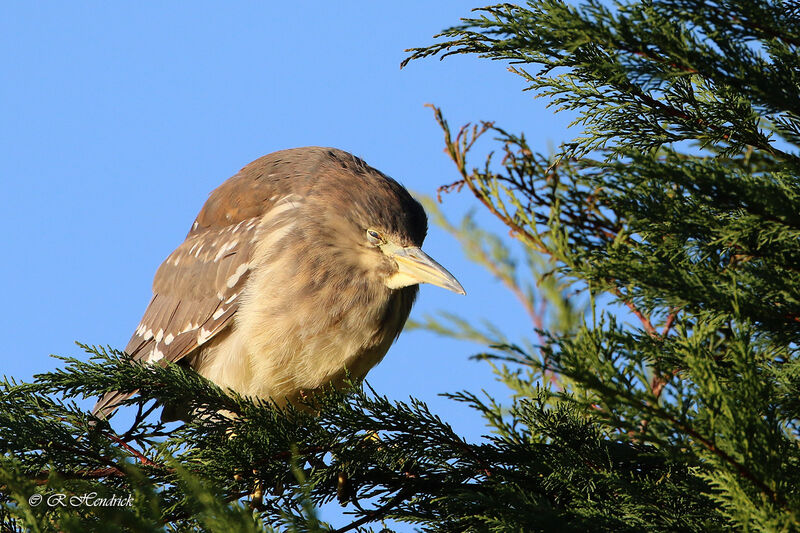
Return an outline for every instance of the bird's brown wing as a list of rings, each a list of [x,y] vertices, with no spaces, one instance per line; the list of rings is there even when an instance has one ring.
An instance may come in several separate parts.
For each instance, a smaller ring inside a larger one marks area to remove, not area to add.
[[[178,361],[209,341],[228,326],[238,307],[238,300],[249,273],[249,259],[257,220],[253,220],[233,231],[236,226],[223,230],[210,230],[191,236],[172,253],[158,270],[154,280],[153,297],[138,327],[126,347],[126,352],[138,361],[163,364]],[[93,413],[106,414],[115,408],[116,403],[131,395],[114,392],[105,395],[94,408]],[[251,228],[245,229],[249,223],[254,224]]]
[[[246,166],[240,173],[227,181],[212,193],[194,223],[186,239],[160,266],[154,278],[152,299],[138,327],[127,345],[126,352],[136,360],[164,365],[184,358],[212,339],[230,325],[238,307],[238,301],[249,274],[261,217],[276,204],[270,181],[261,179],[264,174],[249,172]],[[92,409],[94,414],[105,417],[115,410],[119,402],[135,393],[121,393],[116,391],[105,394]]]

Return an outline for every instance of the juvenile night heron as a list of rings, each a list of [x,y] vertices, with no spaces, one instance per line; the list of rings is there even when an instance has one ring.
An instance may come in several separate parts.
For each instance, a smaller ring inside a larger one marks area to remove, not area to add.
[[[153,297],[125,351],[136,359],[150,363],[182,362],[223,388],[283,404],[344,377],[346,373],[361,380],[384,356],[403,328],[421,283],[430,283],[461,294],[466,294],[456,278],[420,249],[427,231],[427,218],[422,207],[400,184],[349,153],[330,148],[308,147],[279,151],[256,160],[213,191],[194,222],[184,242],[160,265],[153,282]],[[92,412],[107,417],[128,394],[112,392],[102,397]]]

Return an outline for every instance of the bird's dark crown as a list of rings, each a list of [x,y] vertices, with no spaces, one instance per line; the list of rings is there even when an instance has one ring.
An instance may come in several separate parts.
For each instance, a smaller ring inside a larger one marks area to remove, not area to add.
[[[352,224],[365,232],[368,228],[378,230],[399,244],[421,246],[427,232],[427,217],[420,203],[414,199],[406,189],[393,179],[368,165],[362,160],[346,152],[330,148],[321,153],[315,181],[309,194],[309,200],[326,204],[321,209],[332,209],[337,215],[346,217]]]

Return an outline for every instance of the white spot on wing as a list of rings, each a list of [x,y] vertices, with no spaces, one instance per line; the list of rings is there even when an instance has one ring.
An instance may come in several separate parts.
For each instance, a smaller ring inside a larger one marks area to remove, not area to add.
[[[149,355],[147,359],[147,363],[153,363],[158,361],[164,358],[164,353],[159,350],[155,347],[152,352]]]
[[[199,345],[203,344],[205,342],[212,336],[213,332],[204,328],[202,328],[198,334],[197,343]]]
[[[237,283],[239,279],[249,267],[249,263],[244,263],[239,265],[233,275],[228,278],[226,284],[228,288],[234,287]]]
[[[238,297],[238,293],[235,293],[227,299],[224,303],[226,304],[230,304],[232,302]]]
[[[194,330],[198,328],[198,324],[188,323],[179,333],[179,334]]]
[[[165,345],[169,345],[174,339],[175,338],[170,332],[164,339],[164,343]]]
[[[219,307],[214,313],[212,316],[212,319],[216,320],[217,319],[221,316],[223,315],[226,310],[225,308]]]
[[[214,258],[214,262],[219,261],[226,253],[232,249],[238,244],[239,240],[234,238],[233,240],[228,242],[223,246],[221,247],[219,251]]]
[[[153,333],[152,329],[148,329],[144,334],[143,336],[143,340],[147,341],[153,337]]]
[[[158,343],[161,342],[161,341],[163,337],[163,333],[164,333],[163,329],[161,329],[156,333],[155,337],[155,341]]]

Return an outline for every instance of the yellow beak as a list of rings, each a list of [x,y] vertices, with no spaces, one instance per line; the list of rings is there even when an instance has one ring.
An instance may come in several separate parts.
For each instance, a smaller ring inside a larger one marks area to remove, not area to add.
[[[398,272],[389,278],[386,284],[391,288],[399,288],[418,283],[429,283],[460,294],[465,295],[465,290],[455,277],[442,266],[419,248],[414,246],[404,247],[389,244],[382,246],[382,251],[397,262]]]

